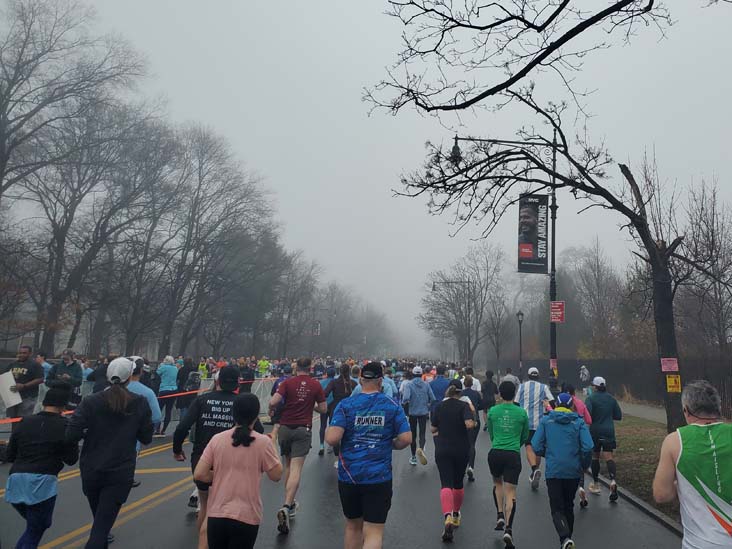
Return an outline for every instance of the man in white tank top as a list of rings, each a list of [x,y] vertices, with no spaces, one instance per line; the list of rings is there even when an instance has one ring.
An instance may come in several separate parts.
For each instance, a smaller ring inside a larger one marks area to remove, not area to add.
[[[732,424],[724,423],[721,416],[721,401],[717,391],[708,381],[695,381],[686,386],[682,394],[682,404],[687,425],[668,435],[664,441],[653,485],[654,498],[658,503],[670,502],[678,497],[684,534],[682,549],[712,549],[732,547],[732,453]]]

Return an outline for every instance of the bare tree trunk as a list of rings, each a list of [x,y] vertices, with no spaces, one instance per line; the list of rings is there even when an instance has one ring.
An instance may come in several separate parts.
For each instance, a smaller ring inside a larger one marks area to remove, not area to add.
[[[83,319],[85,313],[83,308],[77,304],[74,323],[72,330],[67,343],[67,348],[73,349],[80,329],[81,323]]]
[[[654,318],[655,322],[659,358],[678,358],[678,353],[675,322],[674,318],[673,301],[672,278],[667,262],[652,261]],[[666,390],[664,395],[667,417],[667,429],[669,433],[674,431],[685,424],[682,407],[680,393],[671,393]],[[658,368],[661,386],[666,386],[666,373],[661,372],[660,362]],[[655,249],[649,256],[653,257],[657,253]],[[683,373],[680,365],[678,375]]]

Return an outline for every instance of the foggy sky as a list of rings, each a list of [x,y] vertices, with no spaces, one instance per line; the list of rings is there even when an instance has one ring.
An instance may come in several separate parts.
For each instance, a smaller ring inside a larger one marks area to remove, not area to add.
[[[173,121],[201,121],[227,137],[241,160],[262,177],[273,192],[284,244],[290,249],[300,249],[324,267],[324,278],[347,284],[387,314],[403,341],[402,351],[420,350],[427,338],[415,323],[426,274],[463,255],[479,231],[471,228],[451,239],[450,219],[428,216],[424,201],[391,197],[401,174],[423,163],[425,140],[448,141],[452,134],[436,120],[405,109],[397,118],[380,111],[368,117],[369,106],[361,101],[362,89],[380,80],[400,49],[401,26],[383,14],[387,3],[377,0],[280,1],[224,0],[205,2],[198,0],[95,0],[102,29],[117,31],[148,57],[151,76],[141,87],[147,97],[165,97]],[[702,0],[670,3],[676,23],[663,41],[656,30],[645,30],[630,44],[590,55],[579,81],[586,87],[599,89],[589,100],[592,136],[605,141],[615,159],[638,167],[646,150],[655,151],[661,175],[683,186],[693,181],[718,179],[723,198],[732,204],[732,170],[729,163],[732,79],[728,69],[732,48],[728,35],[729,5],[704,9]],[[628,236],[617,232],[619,217],[595,210],[581,216],[574,215],[582,206],[559,194],[558,249],[589,244],[597,234],[618,267],[628,261]],[[463,114],[463,133],[509,137],[516,126],[496,121],[487,113]],[[515,264],[516,215],[510,213],[491,237],[508,252],[511,267]],[[443,124],[453,124],[455,119],[443,118]]]

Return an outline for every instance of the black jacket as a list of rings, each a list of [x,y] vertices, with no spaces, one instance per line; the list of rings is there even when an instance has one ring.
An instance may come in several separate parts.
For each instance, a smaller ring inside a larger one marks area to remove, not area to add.
[[[78,444],[74,442],[65,442],[65,435],[67,419],[59,414],[48,412],[41,412],[37,414],[25,417],[16,427],[10,438],[7,449],[7,461],[14,462],[9,473],[30,473],[56,475],[63,469],[64,464],[73,465],[78,460],[79,454]]]
[[[93,392],[96,393],[104,390],[109,384],[107,378],[107,374],[108,364],[98,364],[96,368],[88,375],[86,380],[94,382],[93,388]]]
[[[133,479],[136,462],[136,443],[148,444],[152,441],[153,431],[150,407],[143,396],[130,393],[131,397],[125,414],[114,414],[106,404],[105,391],[92,394],[83,399],[72,416],[66,430],[66,440],[71,443],[75,443],[84,438],[80,461],[82,479],[96,476],[108,481]]]
[[[231,411],[233,402],[237,395],[231,391],[224,391],[220,390],[199,395],[189,407],[185,416],[179,423],[174,433],[173,440],[173,452],[177,454],[181,453],[183,442],[191,428],[195,423],[195,438],[191,455],[200,456],[208,443],[214,435],[232,428],[235,424]],[[258,418],[253,429],[261,434],[265,431]]]

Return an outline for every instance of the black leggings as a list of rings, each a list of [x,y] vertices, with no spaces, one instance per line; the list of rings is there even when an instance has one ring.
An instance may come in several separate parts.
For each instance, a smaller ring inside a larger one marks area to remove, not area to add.
[[[165,409],[164,419],[161,428],[161,432],[165,432],[171,420],[172,411],[177,397],[170,397],[168,398],[159,398],[158,401],[161,411]],[[170,390],[166,391],[159,391],[159,397],[163,397],[167,395],[171,395],[177,392],[176,390]]]
[[[108,545],[108,535],[114,524],[121,507],[128,497],[131,487],[131,481],[111,483],[83,481],[82,488],[88,500],[93,516],[93,522],[88,541],[84,548],[89,549],[106,549]]]
[[[479,418],[476,421],[476,428],[468,430],[468,436],[470,444],[470,448],[469,459],[468,463],[469,467],[474,468],[475,464],[476,451],[475,447],[480,430],[481,424]]]
[[[444,449],[437,447],[435,451],[435,460],[439,473],[442,488],[459,489],[463,489],[463,481],[466,468],[468,464],[469,456],[469,452],[467,448],[462,450],[453,448],[448,449]]]
[[[419,448],[424,449],[426,441],[426,428],[428,415],[422,416],[409,416],[409,422],[412,434],[411,453],[413,457],[416,453],[417,445],[417,431],[419,426]]]
[[[560,543],[572,536],[574,523],[574,499],[579,483],[579,479],[553,479],[546,479],[552,518],[555,528],[560,538]]]
[[[207,520],[207,537],[209,549],[250,549],[254,548],[258,533],[259,525],[252,525],[232,519],[224,518],[209,517]]]
[[[326,429],[328,425],[329,415],[328,413],[320,413],[320,423],[319,436],[320,444],[324,446],[325,435]]]

